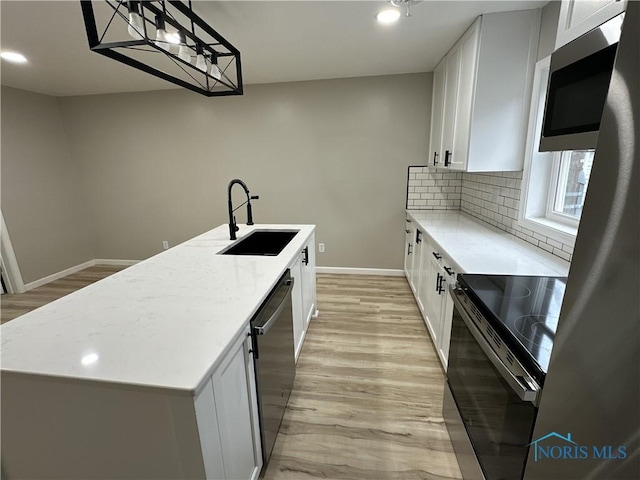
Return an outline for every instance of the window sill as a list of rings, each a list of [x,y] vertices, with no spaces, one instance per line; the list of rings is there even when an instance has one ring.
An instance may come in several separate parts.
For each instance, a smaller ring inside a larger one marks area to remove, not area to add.
[[[527,218],[519,219],[519,224],[523,227],[531,230],[538,234],[559,242],[572,246],[574,245],[577,232],[577,228],[563,223],[552,220],[546,217],[531,217]]]

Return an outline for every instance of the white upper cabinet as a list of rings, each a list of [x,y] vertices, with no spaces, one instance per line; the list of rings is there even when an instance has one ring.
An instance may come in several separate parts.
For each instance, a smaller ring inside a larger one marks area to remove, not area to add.
[[[428,165],[433,166],[434,157],[438,162],[435,166],[471,172],[494,171],[520,171],[523,165],[532,79],[537,50],[540,22],[540,9],[483,15],[475,21],[439,64],[434,73],[433,107],[429,158]],[[444,69],[444,79],[440,78]]]
[[[626,0],[563,0],[561,4],[555,47],[557,49],[586,33],[624,11],[626,6]]]
[[[444,104],[444,109],[442,113],[442,139],[440,159],[438,166],[449,166],[449,156],[453,148],[454,134],[455,125],[457,114],[457,105],[460,62],[460,49],[455,47],[445,58],[445,81]]]
[[[459,72],[456,105],[455,125],[453,131],[453,143],[451,151],[445,151],[445,165],[452,169],[465,170],[467,162],[474,95],[477,65],[477,56],[479,44],[480,20],[476,20],[472,26],[463,36],[456,46],[459,51]]]
[[[430,158],[428,164],[430,166],[437,166],[442,165],[443,158],[441,154],[442,152],[442,145],[443,123],[442,118],[444,113],[446,66],[446,59],[444,57],[436,67],[433,74],[433,86],[432,109],[431,123],[430,142]]]

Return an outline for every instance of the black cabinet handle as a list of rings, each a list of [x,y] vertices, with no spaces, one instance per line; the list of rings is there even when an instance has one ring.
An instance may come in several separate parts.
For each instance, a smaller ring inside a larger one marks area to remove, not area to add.
[[[454,274],[453,270],[449,267],[445,266],[444,269],[448,275],[452,275]]]
[[[303,254],[303,260],[302,260],[305,265],[308,265],[309,261],[309,259],[308,246],[304,248],[302,252]]]
[[[408,253],[406,254],[411,255],[412,253],[412,246],[409,242],[408,245]]]
[[[412,220],[411,220],[407,218],[406,221],[408,223],[412,223]]]
[[[451,155],[451,153],[448,149],[445,153],[444,165],[445,167],[449,166],[451,162],[449,159]]]
[[[420,230],[416,230],[416,243],[421,243],[422,239],[422,232]]]
[[[434,256],[436,260],[440,260],[442,257],[439,253],[433,252],[432,253],[433,257]]]
[[[436,152],[434,152],[433,163],[434,166],[437,165],[438,161],[437,162],[438,153]]]
[[[407,234],[410,233],[410,230],[406,229],[405,231]]]
[[[435,288],[437,292],[439,292],[440,284],[441,275],[438,272],[436,280],[436,284]]]
[[[438,273],[439,280],[438,278],[437,291],[439,295],[443,293],[444,291],[443,282],[445,281],[445,277],[439,274]]]

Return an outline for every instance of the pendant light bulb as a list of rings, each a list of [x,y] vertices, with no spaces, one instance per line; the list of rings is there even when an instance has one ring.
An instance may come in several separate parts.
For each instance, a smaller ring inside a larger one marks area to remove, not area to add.
[[[195,67],[201,71],[206,73],[207,69],[206,63],[205,60],[203,53],[203,49],[200,45],[197,48],[197,53]]]
[[[213,54],[212,55],[211,62],[212,64],[210,72],[211,75],[214,79],[219,80],[221,79],[221,72],[219,68],[217,62],[217,54],[215,53]]]
[[[155,44],[160,48],[164,50],[169,51],[170,45],[167,41],[167,36],[165,24],[164,20],[161,15],[156,15],[156,39]]]
[[[133,1],[129,1],[128,4],[129,15],[128,22],[128,32],[131,37],[136,40],[142,40],[144,37],[144,33],[143,20],[139,12],[138,2]]]
[[[180,37],[180,41],[178,53],[178,57],[182,60],[186,62],[191,63],[191,49],[187,46],[186,41],[186,37],[184,33],[180,32],[179,37]]]

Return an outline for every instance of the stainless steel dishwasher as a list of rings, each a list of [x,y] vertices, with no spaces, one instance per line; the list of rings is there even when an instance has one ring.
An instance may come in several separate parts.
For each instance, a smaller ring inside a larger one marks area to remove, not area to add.
[[[291,294],[294,281],[288,269],[280,279],[254,317],[251,322],[251,330],[255,367],[263,462],[263,470],[268,464],[292,388],[295,376],[293,321]]]

